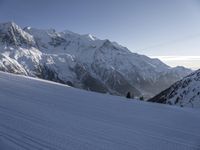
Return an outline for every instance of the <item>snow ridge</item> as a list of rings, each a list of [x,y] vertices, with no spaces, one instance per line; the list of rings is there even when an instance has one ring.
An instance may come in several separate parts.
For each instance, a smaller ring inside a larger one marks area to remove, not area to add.
[[[68,31],[58,32],[53,29],[38,29],[30,27],[27,27],[23,29],[14,23],[6,23],[0,24],[0,70],[4,71],[32,76],[50,80],[70,85],[71,86],[79,88],[98,92],[109,93],[117,95],[125,95],[129,90],[136,96],[140,96],[142,95],[146,97],[152,96],[156,94],[184,76],[190,74],[191,70],[184,68],[172,68],[157,59],[152,59],[146,56],[133,53],[126,48],[116,43],[109,40],[101,40],[89,34],[85,35],[82,35]]]
[[[151,101],[160,103],[164,103],[172,105],[177,105],[183,107],[187,107],[200,108],[200,70],[198,70],[185,77],[171,86],[167,89],[156,96],[153,98],[149,100]]]

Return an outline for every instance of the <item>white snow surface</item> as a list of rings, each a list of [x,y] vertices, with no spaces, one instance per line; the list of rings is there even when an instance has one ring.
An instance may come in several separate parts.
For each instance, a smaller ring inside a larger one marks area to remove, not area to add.
[[[174,87],[176,84],[179,88],[176,89],[176,93],[178,93],[170,99],[166,100],[169,102],[169,101],[174,104],[177,99],[176,105],[180,105],[190,107],[200,108],[200,70],[198,70],[193,73],[187,76],[180,81],[175,84]]]
[[[152,101],[157,102],[159,102],[173,105],[177,105],[183,107],[189,107],[196,108],[200,108],[200,70],[198,70],[194,72],[180,80],[175,83],[167,89],[162,92],[153,98],[152,97]]]
[[[89,92],[76,89],[61,84],[23,76],[0,72],[0,150],[89,150],[200,150],[200,113],[199,109],[181,108],[165,105],[132,100],[120,97]]]
[[[74,87],[85,89],[89,89],[100,92],[103,86],[106,92],[118,95],[124,95],[131,90],[138,96],[144,95],[146,97],[150,97],[156,94],[184,76],[190,74],[191,70],[184,68],[172,68],[157,59],[152,59],[146,56],[131,52],[131,51],[117,43],[106,40],[101,40],[89,34],[82,35],[68,31],[59,32],[53,29],[38,29],[30,27],[22,28],[13,22],[6,23],[0,23],[0,70],[3,71],[31,76],[35,76],[63,83],[71,82]],[[95,89],[90,85],[85,82],[92,78],[98,83],[99,87]],[[44,71],[50,71],[54,73],[51,77],[45,74]],[[114,76],[117,81],[121,81],[121,84],[115,84]],[[151,87],[156,84],[155,88]],[[118,89],[126,89],[123,91]]]

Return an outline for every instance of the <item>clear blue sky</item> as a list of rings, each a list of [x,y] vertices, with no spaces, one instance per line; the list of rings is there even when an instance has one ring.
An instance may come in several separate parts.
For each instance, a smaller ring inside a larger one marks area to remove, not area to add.
[[[117,42],[124,46],[128,47],[131,51],[151,56],[157,56],[166,61],[176,60],[159,56],[191,56],[200,56],[200,6],[200,0],[0,0],[0,22],[13,21],[22,26],[31,26],[39,28],[54,28],[60,31],[67,29],[82,34],[89,33],[102,39],[109,39]],[[200,68],[200,57],[199,60],[195,60],[195,66]],[[169,64],[172,65],[180,65],[176,61],[175,64]]]

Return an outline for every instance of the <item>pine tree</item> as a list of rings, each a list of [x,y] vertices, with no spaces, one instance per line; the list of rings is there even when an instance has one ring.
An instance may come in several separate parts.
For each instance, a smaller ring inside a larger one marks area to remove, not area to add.
[[[131,93],[129,91],[126,96],[126,98],[130,98],[129,99],[131,98]]]
[[[144,99],[143,95],[142,97],[141,95],[140,100],[143,101]]]

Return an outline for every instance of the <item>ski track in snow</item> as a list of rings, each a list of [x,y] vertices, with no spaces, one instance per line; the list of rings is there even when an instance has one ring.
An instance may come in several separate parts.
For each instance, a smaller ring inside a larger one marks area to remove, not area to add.
[[[178,108],[174,106],[169,106],[160,104],[156,104],[127,99],[120,97],[83,91],[59,84],[48,81],[21,76],[0,72],[0,150],[89,150],[119,150],[195,150],[200,150],[200,110],[188,108]]]

